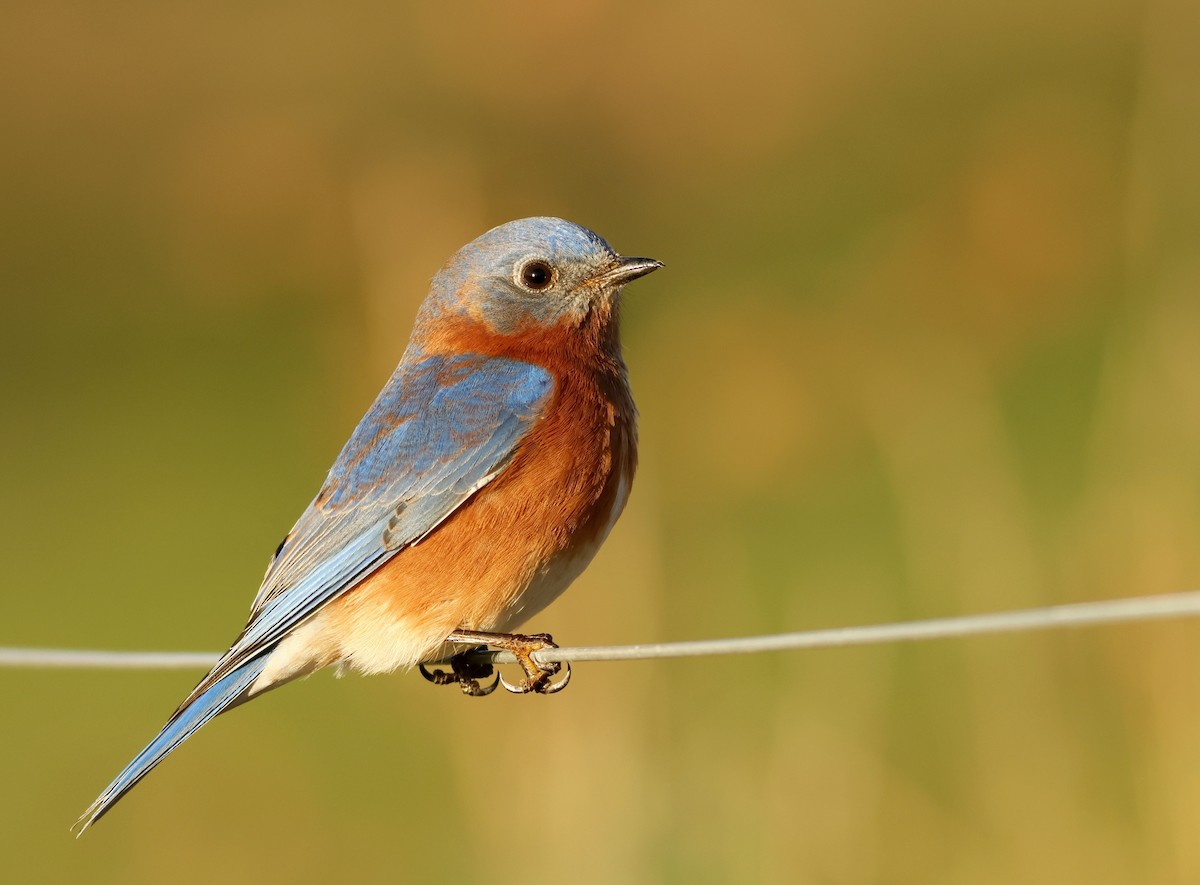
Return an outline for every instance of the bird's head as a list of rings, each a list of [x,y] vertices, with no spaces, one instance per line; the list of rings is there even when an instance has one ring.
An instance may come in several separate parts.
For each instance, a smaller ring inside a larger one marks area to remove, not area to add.
[[[510,222],[492,229],[461,249],[437,274],[418,321],[419,327],[451,317],[467,317],[502,335],[564,324],[580,327],[589,322],[607,324],[623,285],[663,266],[656,259],[620,257],[600,235],[560,218],[536,217]]]

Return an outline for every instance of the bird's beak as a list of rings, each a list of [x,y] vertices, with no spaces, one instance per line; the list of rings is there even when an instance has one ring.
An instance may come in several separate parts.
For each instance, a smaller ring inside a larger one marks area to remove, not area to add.
[[[621,286],[633,280],[646,275],[664,266],[663,263],[654,259],[638,257],[619,257],[611,268],[593,278],[593,282],[604,287],[614,287]]]

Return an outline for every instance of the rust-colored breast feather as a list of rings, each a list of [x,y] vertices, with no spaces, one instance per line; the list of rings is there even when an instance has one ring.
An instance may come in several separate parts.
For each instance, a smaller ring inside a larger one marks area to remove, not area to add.
[[[557,380],[550,403],[507,467],[426,538],[396,556],[330,608],[327,635],[345,637],[327,653],[371,672],[414,663],[438,648],[446,634],[456,629],[510,631],[553,600],[587,565],[623,508],[636,466],[636,417],[616,343],[601,336],[608,323],[598,323],[596,329],[542,329],[525,336],[498,336],[466,323],[432,343],[453,352],[473,352],[508,356],[543,365]]]

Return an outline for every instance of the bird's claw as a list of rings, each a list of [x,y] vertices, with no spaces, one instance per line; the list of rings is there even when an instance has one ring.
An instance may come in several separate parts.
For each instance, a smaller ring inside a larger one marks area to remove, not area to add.
[[[562,690],[570,681],[571,672],[569,664],[566,665],[564,678],[556,683],[551,678],[564,670],[564,665],[558,662],[540,664],[532,659],[532,652],[558,647],[549,634],[534,634],[528,635],[514,634],[505,646],[513,653],[527,677],[515,684],[510,683],[501,676],[499,681],[507,691],[516,694],[553,694]]]
[[[553,662],[540,669],[537,676],[521,680],[515,685],[510,683],[501,676],[498,677],[501,685],[508,691],[515,694],[535,693],[548,695],[557,693],[567,686],[571,677],[571,672],[570,664],[566,662],[562,663]],[[563,678],[555,683],[550,678],[560,672],[564,672]]]
[[[526,677],[513,684],[497,673],[495,679],[485,687],[478,686],[478,680],[493,675],[492,664],[467,661],[467,657],[487,646],[477,646],[450,659],[453,673],[436,670],[431,673],[422,666],[421,671],[425,678],[436,684],[458,683],[466,694],[476,696],[490,694],[498,684],[513,694],[554,694],[566,687],[572,677],[569,663],[549,662],[541,665],[531,657],[537,651],[558,647],[549,634],[508,634],[471,631],[456,631],[447,638],[448,642],[483,642],[492,647],[512,651]],[[559,672],[564,674],[561,680],[551,681]]]
[[[418,664],[419,671],[426,680],[436,685],[457,684],[465,695],[475,697],[483,697],[491,694],[502,679],[490,662],[473,660],[469,656],[487,646],[478,646],[450,657],[451,672],[440,669],[428,670],[422,662]],[[480,682],[494,676],[490,683]]]

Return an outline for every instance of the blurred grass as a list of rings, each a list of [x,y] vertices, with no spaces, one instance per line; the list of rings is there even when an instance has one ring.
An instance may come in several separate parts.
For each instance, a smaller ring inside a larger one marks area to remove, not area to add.
[[[455,248],[494,224],[527,214],[561,214],[599,230],[620,250],[663,258],[669,269],[629,292],[627,354],[642,415],[642,467],[629,509],[602,555],[572,591],[534,624],[573,644],[725,636],[1195,588],[1200,567],[1200,196],[1196,4],[1179,1],[744,4],[722,9],[675,2],[441,6],[371,3],[189,7],[128,1],[114,5],[8,3],[0,17],[0,376],[5,645],[217,650],[240,626],[265,562],[398,356],[429,277]],[[183,882],[558,878],[570,882],[1190,882],[1200,880],[1196,626],[1177,624],[732,660],[595,665],[556,701],[465,703],[409,677],[307,681],[212,724],[78,844],[65,828],[193,684],[190,674],[0,672],[6,711],[0,846],[12,881]]]

